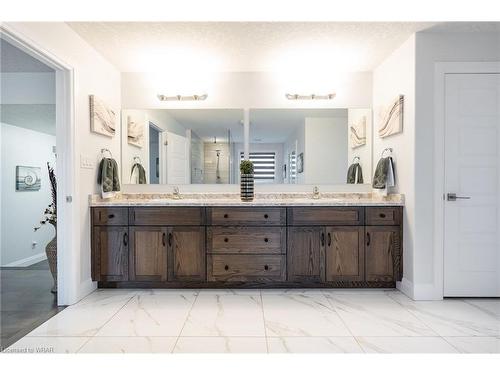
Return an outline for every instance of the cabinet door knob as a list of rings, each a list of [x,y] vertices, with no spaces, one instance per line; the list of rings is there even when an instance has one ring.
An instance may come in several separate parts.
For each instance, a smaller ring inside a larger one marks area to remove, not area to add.
[[[228,214],[224,214],[224,218],[228,218]]]
[[[228,242],[228,238],[224,238],[224,242]]]
[[[264,214],[264,218],[267,219],[268,219],[269,215],[268,214]]]
[[[229,266],[227,265],[226,264],[224,268],[226,271],[229,270]]]
[[[269,242],[269,239],[268,238],[264,238],[264,242],[267,242],[265,243]]]
[[[108,217],[110,219],[112,219],[116,216],[113,214],[109,214]]]
[[[386,216],[386,214],[384,213],[380,213],[379,216],[381,218],[385,218]]]
[[[264,268],[266,271],[269,269],[268,265],[265,265]]]

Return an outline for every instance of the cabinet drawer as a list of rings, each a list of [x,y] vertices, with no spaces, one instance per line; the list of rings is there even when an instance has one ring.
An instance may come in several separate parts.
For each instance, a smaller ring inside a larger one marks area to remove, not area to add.
[[[286,228],[282,227],[224,227],[209,227],[207,239],[208,247],[208,252],[217,253],[231,253],[260,254],[281,254],[286,252]]]
[[[224,255],[218,255],[214,254],[209,256],[208,261],[208,280],[211,281],[268,281],[285,281],[285,255],[244,255],[240,254]]]
[[[139,208],[130,208],[130,225],[161,225],[165,226],[186,225],[204,225],[204,209],[199,207],[141,207]]]
[[[402,207],[366,207],[366,225],[400,225],[402,221]]]
[[[92,207],[92,213],[93,225],[128,225],[128,207]]]
[[[306,225],[310,226],[321,225],[363,225],[364,219],[364,207],[294,207],[288,209],[288,225]]]
[[[222,207],[217,207],[213,208],[209,208],[207,212],[209,223],[213,225],[267,225],[286,225],[286,209],[273,207],[274,208],[261,208],[251,207],[247,208],[239,207],[230,207],[226,208]]]

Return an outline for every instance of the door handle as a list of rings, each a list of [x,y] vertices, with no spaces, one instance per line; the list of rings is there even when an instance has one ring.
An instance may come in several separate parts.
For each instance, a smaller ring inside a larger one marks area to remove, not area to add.
[[[123,244],[124,246],[128,246],[128,234],[126,233],[124,233],[123,240]]]
[[[321,234],[321,246],[323,246],[324,248],[325,244],[325,235],[323,231]]]
[[[172,233],[169,233],[168,236],[168,244],[171,248],[172,244]]]
[[[331,246],[331,234],[329,231],[327,235],[328,239],[328,246]]]
[[[370,246],[371,238],[369,231],[366,235],[367,237],[367,241],[366,245],[369,246]]]
[[[165,237],[166,237],[165,233],[163,233],[162,236],[162,244],[165,248],[166,242]]]
[[[456,193],[447,193],[447,201],[456,201],[458,199],[471,199],[471,197],[465,196],[457,196]]]

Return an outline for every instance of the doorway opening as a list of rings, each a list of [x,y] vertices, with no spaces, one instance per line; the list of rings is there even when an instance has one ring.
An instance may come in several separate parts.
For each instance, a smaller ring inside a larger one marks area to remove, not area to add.
[[[73,148],[72,69],[56,61],[49,53],[33,45],[8,26],[2,25],[0,29],[0,82],[2,94],[0,102],[0,151],[1,155],[0,172],[0,228],[1,320],[1,338],[0,347],[5,348],[47,320],[72,301],[72,289],[71,276],[74,272],[74,253],[78,249],[72,242],[78,240],[73,237],[73,209],[71,204],[73,192]]]

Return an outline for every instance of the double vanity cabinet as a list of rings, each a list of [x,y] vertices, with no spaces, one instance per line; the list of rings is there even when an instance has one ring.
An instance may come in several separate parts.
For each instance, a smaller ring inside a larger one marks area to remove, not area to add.
[[[402,276],[402,206],[356,206],[348,207],[316,206],[153,206],[129,206],[96,206],[91,208],[92,232],[92,278],[102,287],[176,288],[267,287],[393,287]]]

